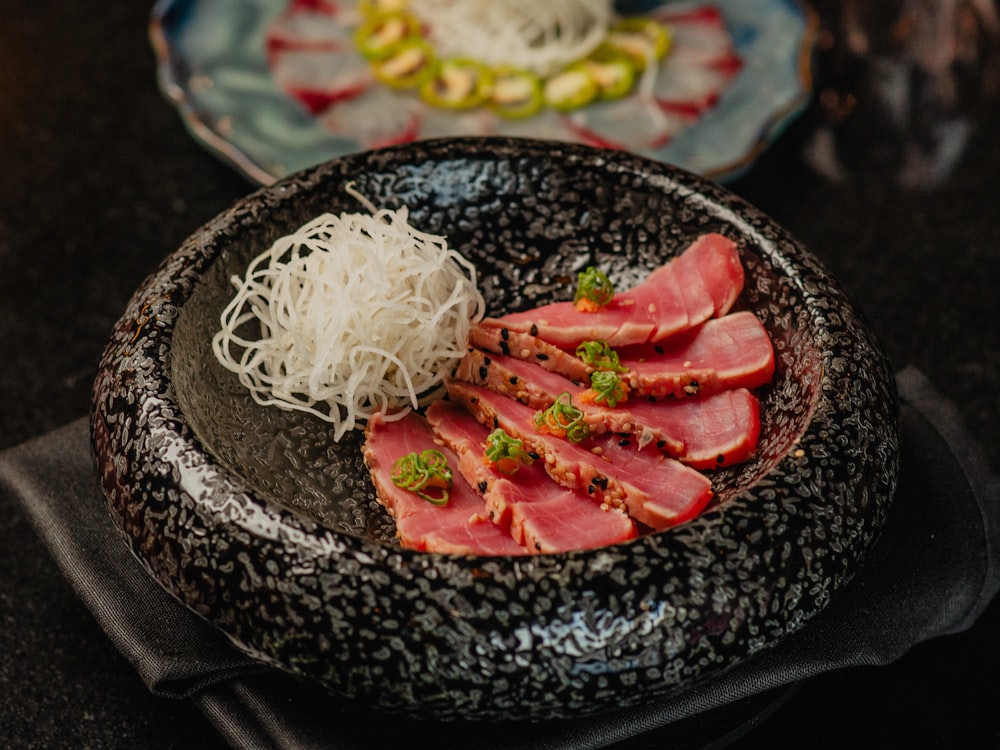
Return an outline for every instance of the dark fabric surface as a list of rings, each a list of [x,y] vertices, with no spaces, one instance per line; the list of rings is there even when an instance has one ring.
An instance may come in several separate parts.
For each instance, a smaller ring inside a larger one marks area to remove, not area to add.
[[[231,746],[251,748],[376,748],[407,743],[416,733],[438,747],[519,748],[600,748],[661,741],[671,748],[697,747],[738,735],[783,702],[801,681],[842,668],[884,665],[897,659],[918,643],[970,627],[997,593],[1000,580],[1000,483],[987,469],[979,447],[966,434],[954,406],[935,391],[920,373],[910,368],[898,374],[903,422],[903,450],[900,482],[888,523],[865,568],[816,620],[779,646],[676,698],[602,717],[529,725],[436,724],[376,716],[260,664],[234,650],[216,630],[172,599],[152,580],[128,550],[105,511],[93,467],[85,419],[0,454],[0,491],[19,502],[71,585],[107,635],[154,694],[192,700]]]

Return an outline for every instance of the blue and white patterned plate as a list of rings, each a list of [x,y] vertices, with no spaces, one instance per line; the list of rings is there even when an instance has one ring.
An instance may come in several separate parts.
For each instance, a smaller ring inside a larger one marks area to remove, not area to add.
[[[362,81],[365,62],[353,48],[299,62],[280,55],[283,47],[326,33],[346,39],[354,0],[319,3],[293,0],[159,0],[152,13],[150,36],[157,55],[160,88],[179,110],[187,128],[199,142],[255,182],[265,184],[329,159],[397,142],[446,136],[485,135],[543,138],[622,148],[723,182],[742,174],[807,103],[811,86],[810,59],[816,24],[814,16],[795,0],[692,0],[622,4],[629,11],[639,8],[676,23],[678,34],[657,78],[666,99],[654,114],[634,96],[590,106],[569,115],[550,111],[525,120],[505,120],[487,115],[461,116],[424,105],[411,95],[393,92],[369,80],[364,93],[325,111],[312,111],[291,93],[297,82],[317,74],[317,65]],[[402,123],[397,131],[361,133],[356,123],[394,121]],[[728,45],[722,50],[714,33],[703,33],[714,16],[723,27]]]

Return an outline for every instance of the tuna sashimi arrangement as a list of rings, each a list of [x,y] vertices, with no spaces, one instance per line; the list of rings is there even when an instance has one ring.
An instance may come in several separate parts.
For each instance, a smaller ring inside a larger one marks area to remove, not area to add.
[[[744,286],[744,271],[734,242],[719,234],[705,234],[634,287],[617,293],[605,275],[593,267],[581,274],[576,299],[480,321],[470,333],[468,353],[447,381],[447,397],[399,420],[373,418],[367,427],[364,454],[380,501],[394,518],[401,545],[417,550],[495,555],[547,553],[604,546],[677,525],[698,516],[713,499],[712,470],[746,461],[754,455],[760,435],[760,404],[755,390],[771,381],[776,363],[768,332],[752,312],[732,310]]]

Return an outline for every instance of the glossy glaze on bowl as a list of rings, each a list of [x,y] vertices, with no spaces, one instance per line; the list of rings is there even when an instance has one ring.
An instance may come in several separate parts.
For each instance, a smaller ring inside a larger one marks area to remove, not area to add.
[[[880,530],[893,495],[898,464],[898,407],[889,368],[864,322],[820,264],[768,218],[708,181],[640,157],[554,142],[469,138],[416,144],[342,158],[288,178],[245,199],[194,234],[137,290],[105,351],[94,391],[92,430],[97,461],[112,514],[135,553],[169,592],[222,629],[242,650],[371,707],[429,718],[525,719],[592,714],[669,696],[775,645],[818,614],[859,568]],[[212,356],[209,340],[232,289],[228,280],[274,240],[322,211],[363,210],[343,189],[348,181],[378,206],[408,207],[412,225],[441,234],[478,265],[491,314],[570,296],[577,269],[594,262],[608,269],[619,287],[630,286],[705,231],[719,231],[737,241],[747,272],[747,288],[737,305],[755,310],[772,335],[778,360],[775,380],[761,392],[764,430],[757,458],[717,474],[720,502],[696,520],[673,530],[603,549],[514,559],[415,553],[394,544],[392,522],[375,500],[355,439],[334,445],[329,426],[299,414],[257,406]]]

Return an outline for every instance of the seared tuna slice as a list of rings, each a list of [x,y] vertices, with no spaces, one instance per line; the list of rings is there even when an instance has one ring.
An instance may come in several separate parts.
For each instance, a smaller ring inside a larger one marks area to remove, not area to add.
[[[741,310],[710,320],[696,328],[679,334],[663,342],[625,348],[618,351],[621,365],[628,370],[626,378],[634,395],[651,397],[703,395],[733,388],[756,388],[769,382],[774,375],[775,361],[772,343],[764,326],[753,313]]]
[[[428,407],[427,418],[435,432],[460,458],[458,466],[465,480],[483,494],[489,516],[499,527],[508,528],[512,537],[533,552],[547,553],[603,546],[635,538],[637,533],[634,523],[625,513],[610,509],[591,498],[556,484],[538,461],[521,465],[515,473],[506,476],[487,464],[484,459],[486,441],[490,429],[476,420],[467,410],[441,399]]]
[[[484,321],[486,325],[530,334],[564,349],[573,349],[583,341],[601,339],[615,347],[661,340],[703,322],[714,315],[723,315],[730,309],[743,288],[744,274],[735,243],[721,235],[709,233],[699,238],[680,255],[652,272],[643,282],[631,289],[616,293],[609,304],[594,312],[582,312],[570,301],[558,302]]]
[[[509,533],[489,520],[483,499],[457,472],[458,457],[438,441],[425,419],[414,411],[399,421],[388,422],[376,415],[368,423],[363,451],[379,500],[395,520],[401,546],[420,551],[491,555],[509,555],[528,554],[528,549],[513,540]],[[426,449],[436,449],[444,453],[455,475],[447,503],[443,505],[432,504],[410,491],[396,486],[392,478],[394,464],[399,457]]]
[[[668,457],[655,448],[640,449],[630,440],[623,441],[616,435],[608,433],[578,443],[536,431],[534,424],[536,409],[484,387],[457,380],[450,380],[446,383],[451,399],[468,409],[480,422],[491,428],[501,427],[510,435],[522,440],[529,449],[540,457],[548,474],[559,484],[587,494],[613,508],[623,509],[638,521],[654,529],[662,529],[695,517],[712,498],[711,482],[703,474]]]
[[[626,513],[605,507],[568,489],[561,488],[562,496],[555,495],[550,499],[537,502],[518,502],[511,507],[511,534],[516,539],[520,539],[529,550],[546,553],[595,548],[630,540],[637,537],[637,530],[634,522]],[[557,487],[550,479],[546,478],[550,485]]]
[[[734,242],[721,235],[712,233],[701,236],[669,264],[674,269],[685,296],[689,301],[689,310],[693,304],[698,310],[703,303],[702,293],[710,301],[712,308],[711,316],[720,317],[728,313],[743,289],[745,279],[744,270]],[[652,340],[659,340],[666,337],[661,330]],[[708,316],[699,320],[691,320],[693,325],[704,321]]]
[[[622,347],[617,350],[621,365],[629,371],[625,376],[633,395],[654,397],[704,395],[731,388],[756,388],[769,382],[773,377],[775,362],[773,347],[766,329],[752,312],[741,311],[714,318],[657,343]],[[536,363],[545,369],[563,375],[578,384],[587,384],[593,368],[577,356],[527,333],[516,332],[495,324],[495,319],[474,326],[470,334],[470,346],[494,354],[500,354]]]
[[[561,374],[577,383],[587,383],[592,369],[578,357],[550,343],[528,333],[511,330],[501,325],[497,319],[487,319],[471,327],[469,338],[469,346],[478,349],[533,362],[547,370]]]
[[[740,388],[721,391],[707,396],[683,399],[672,398],[658,401],[631,399],[625,404],[614,409],[600,409],[608,425],[631,425],[631,432],[639,439],[650,432],[667,453],[672,441],[681,441],[684,447],[680,453],[670,454],[688,466],[701,469],[711,469],[740,463],[749,459],[757,448],[760,434],[760,406],[757,397],[749,390]]]
[[[697,468],[715,468],[748,460],[756,448],[760,431],[760,412],[758,399],[747,389],[727,390],[698,398],[652,400],[630,396],[626,401],[612,407],[597,403],[589,403],[580,397],[587,389],[531,363],[513,358],[470,350],[459,364],[455,377],[487,388],[520,401],[536,410],[548,408],[561,393],[569,393],[575,406],[580,409],[591,434],[612,433],[635,442],[641,448],[651,445],[672,457]]]

